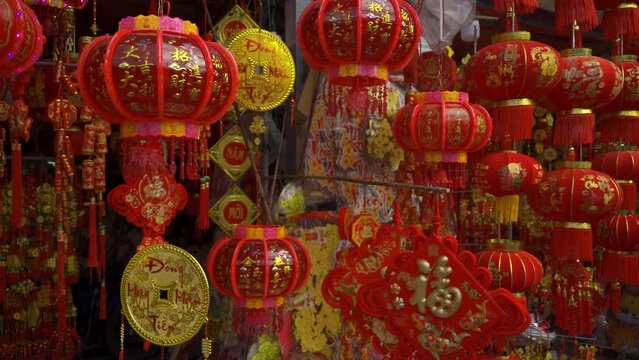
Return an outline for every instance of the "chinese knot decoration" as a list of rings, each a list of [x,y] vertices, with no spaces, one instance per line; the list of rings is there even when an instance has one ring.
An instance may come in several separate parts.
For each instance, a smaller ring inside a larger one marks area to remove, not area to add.
[[[284,303],[284,297],[300,289],[305,283],[310,273],[311,259],[306,249],[297,239],[287,236],[285,227],[262,225],[241,225],[236,227],[234,237],[221,239],[212,247],[208,257],[206,266],[209,277],[214,287],[224,295],[235,297],[237,309],[234,326],[241,331],[246,325],[262,327],[269,323],[271,316],[264,309],[277,309]],[[247,319],[241,319],[241,314],[247,315]],[[249,313],[244,313],[240,309],[245,309]]]
[[[330,84],[328,106],[333,113],[347,105],[351,110],[361,113],[367,111],[370,105],[369,92],[377,98],[373,108],[385,113],[386,95],[386,85],[389,73],[403,69],[410,61],[416,50],[422,30],[418,15],[408,2],[401,0],[376,0],[370,1],[354,0],[348,1],[323,0],[312,2],[303,12],[297,26],[297,37],[300,48],[309,64],[316,69],[327,71]],[[346,105],[341,101],[346,95]]]
[[[534,115],[534,105],[532,99],[536,98],[554,86],[560,80],[562,67],[561,58],[557,51],[548,45],[530,40],[530,33],[521,31],[501,34],[493,36],[493,44],[483,48],[475,54],[465,70],[470,77],[468,80],[469,92],[481,99],[493,102],[492,116],[495,128],[493,138],[498,141],[502,141],[507,134],[513,141],[531,138]]]
[[[44,43],[46,39],[42,32],[42,28],[34,12],[25,4],[20,0],[0,0],[0,21],[3,25],[0,29],[0,77],[10,76],[20,73],[29,68],[39,59],[42,53]]]

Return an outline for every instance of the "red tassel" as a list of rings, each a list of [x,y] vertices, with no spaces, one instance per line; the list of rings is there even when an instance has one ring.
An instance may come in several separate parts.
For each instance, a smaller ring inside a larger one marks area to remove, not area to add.
[[[151,344],[148,340],[145,340],[143,344],[143,350],[146,351],[144,352],[149,351]]]
[[[3,259],[0,263],[0,304],[4,304],[5,303],[6,295],[6,288],[7,284],[6,273],[6,260]]]
[[[22,158],[21,145],[17,142],[12,142],[12,180],[11,178],[12,185],[12,205],[11,224],[13,229],[16,230],[20,229],[22,225],[23,208],[22,203]]]
[[[100,320],[106,320],[107,318],[107,293],[105,284],[104,279],[101,283],[100,294]]]
[[[98,233],[99,253],[99,262],[101,266],[101,274],[103,281],[106,275],[106,233],[104,224],[100,224]]]
[[[629,253],[610,251],[608,251],[603,254],[602,261],[600,265],[602,269],[602,276],[605,280],[627,284],[639,285],[639,254],[633,253]]]
[[[618,113],[604,114],[602,117],[601,127],[602,137],[601,139],[604,143],[619,142],[631,145],[639,145],[639,117],[635,116],[635,111],[623,111]]]
[[[555,258],[570,260],[593,261],[593,235],[589,223],[570,223],[558,223],[553,230],[551,250],[552,256]]]
[[[621,286],[619,283],[615,282],[616,283],[611,283],[608,289],[608,297],[610,301],[610,310],[614,313],[619,313],[621,310]]]
[[[90,268],[96,268],[99,266],[98,259],[97,228],[97,224],[96,203],[95,198],[91,198],[89,209],[89,235],[88,258],[88,262],[87,266]]]
[[[623,201],[621,210],[626,210],[635,211],[637,204],[637,191],[636,184],[631,181],[617,180],[618,183],[623,192]]]
[[[492,117],[494,126],[492,139],[496,141],[501,142],[509,136],[511,140],[522,140],[531,138],[534,118],[534,107],[531,101],[527,99],[514,99],[499,103],[492,110]]]
[[[568,145],[591,144],[594,140],[594,116],[591,110],[587,109],[572,109],[569,111],[560,113],[556,118],[553,140],[553,145]]]
[[[57,272],[56,287],[57,309],[57,331],[60,335],[66,332],[67,327],[66,316],[67,308],[66,303],[67,299],[66,294],[65,268],[66,258],[66,235],[62,229],[58,229],[57,234],[57,255],[56,268]]]
[[[598,26],[599,22],[593,0],[562,0],[560,1],[555,1],[555,15],[556,29],[560,32],[570,32],[575,21],[580,28],[580,32],[589,32]]]
[[[198,224],[198,229],[202,230],[206,230],[210,227],[209,214],[210,188],[210,177],[206,176],[200,179],[200,185],[199,205]]]
[[[496,11],[500,13],[506,13],[509,9],[509,8],[513,7],[516,14],[529,14],[534,12],[539,6],[537,0],[493,0],[493,5]]]
[[[630,37],[636,37],[639,33],[639,9],[636,4],[630,3],[624,3],[613,9],[605,12],[604,13],[602,21],[602,28],[603,36],[606,40],[615,41],[618,37],[622,35]]]

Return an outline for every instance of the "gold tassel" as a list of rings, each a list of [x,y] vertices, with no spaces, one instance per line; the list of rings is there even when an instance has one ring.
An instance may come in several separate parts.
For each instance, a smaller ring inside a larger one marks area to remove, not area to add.
[[[517,222],[518,218],[519,208],[519,195],[511,195],[509,196],[497,197],[495,201],[495,219],[497,223],[502,224]]]

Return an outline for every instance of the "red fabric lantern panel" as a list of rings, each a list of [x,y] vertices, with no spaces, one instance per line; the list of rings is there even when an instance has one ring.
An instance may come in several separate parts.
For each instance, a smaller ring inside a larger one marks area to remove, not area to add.
[[[447,50],[439,54],[431,51],[420,54],[415,61],[415,72],[416,74],[414,82],[418,90],[422,92],[435,91],[446,91],[453,90],[457,79],[457,66],[454,59],[449,56]]]
[[[535,288],[540,282],[543,276],[543,266],[539,259],[527,252],[521,249],[521,242],[510,240],[500,240],[492,239],[488,245],[488,249],[480,251],[477,255],[478,266],[486,267],[493,272],[493,288],[498,288],[502,287],[514,293],[526,292]]]
[[[620,55],[610,58],[623,72],[624,85],[619,95],[612,101],[597,111],[601,114],[600,129],[602,133],[601,139],[604,143],[619,142],[635,145],[639,145],[639,63],[636,55]]]
[[[22,1],[16,0],[0,0],[0,22],[2,26],[0,30],[0,77],[11,76],[22,72],[32,66],[40,57],[42,53],[44,43],[46,39],[42,32],[42,28],[34,12],[26,5]]]
[[[207,270],[212,283],[218,291],[227,296],[232,296],[238,299],[273,299],[286,296],[302,287],[306,281],[310,272],[311,261],[307,250],[297,239],[286,236],[285,228],[276,226],[251,225],[253,226],[237,226],[233,238],[225,238],[216,243],[210,252],[207,262]]]
[[[469,77],[468,82],[469,92],[484,100],[495,102],[492,114],[495,125],[495,139],[503,139],[507,134],[514,140],[526,139],[530,138],[534,116],[534,107],[531,99],[536,98],[552,87],[560,80],[561,72],[561,64],[559,52],[548,45],[530,40],[530,33],[526,32],[502,33],[493,37],[493,44],[483,48],[475,54],[466,69],[466,73]]]
[[[609,281],[627,284],[639,284],[639,215],[633,214],[616,214],[609,218],[601,221],[598,227],[598,233],[603,235],[599,237],[599,245],[603,246],[606,250],[602,256],[602,260],[600,264],[603,278]]]
[[[610,61],[599,57],[591,56],[591,49],[567,49],[562,52],[563,71],[561,80],[558,84],[539,99],[540,104],[549,110],[555,112],[559,112],[556,120],[553,141],[555,145],[582,144],[589,144],[593,142],[594,130],[594,116],[591,109],[599,108],[609,103],[617,97],[623,88],[623,75],[619,67]]]
[[[600,154],[594,157],[592,164],[593,170],[600,171],[609,175],[616,179],[623,192],[623,200],[622,209],[627,210],[634,211],[636,207],[636,203],[637,191],[636,186],[633,180],[639,179],[639,152],[628,150],[616,150]]]
[[[88,45],[83,52],[79,61],[78,82],[80,92],[90,106],[102,117],[110,122],[123,124],[122,137],[141,136],[172,136],[192,139],[199,137],[199,126],[214,123],[230,108],[237,90],[238,72],[237,67],[230,53],[218,44],[203,41],[198,35],[197,27],[189,22],[167,17],[146,16],[134,18],[125,18],[120,23],[120,30],[112,37],[100,37]]]
[[[603,220],[607,235],[602,240],[599,244],[609,250],[625,252],[634,252],[639,251],[639,215],[635,214],[616,214],[609,218],[604,220]]]

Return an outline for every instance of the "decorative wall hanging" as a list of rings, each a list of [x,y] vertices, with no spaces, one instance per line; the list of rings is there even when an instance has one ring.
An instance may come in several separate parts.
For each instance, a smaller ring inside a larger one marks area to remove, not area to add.
[[[226,173],[235,182],[244,175],[251,165],[247,147],[244,140],[241,130],[238,126],[235,126],[227,131],[221,139],[212,147],[208,151],[208,155],[220,169]]]
[[[337,0],[312,1],[301,14],[297,27],[297,38],[300,48],[306,59],[313,68],[327,72],[330,84],[328,99],[329,112],[333,114],[346,108],[351,112],[361,114],[367,111],[372,104],[372,110],[384,115],[386,104],[386,85],[389,73],[403,69],[410,61],[417,48],[422,30],[418,16],[412,6],[403,0],[386,0],[367,2],[360,0],[344,3]]]
[[[239,225],[247,225],[255,221],[258,212],[256,204],[243,192],[239,186],[233,185],[229,191],[222,197],[210,208],[209,213],[210,218],[223,230],[228,234],[232,234],[235,227]]]
[[[240,6],[236,4],[212,29],[213,32],[216,36],[216,40],[225,45],[226,45],[238,34],[247,29],[256,28],[260,27],[257,24]]]

